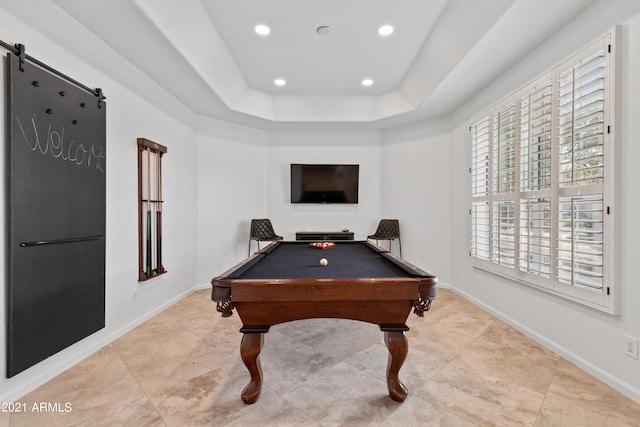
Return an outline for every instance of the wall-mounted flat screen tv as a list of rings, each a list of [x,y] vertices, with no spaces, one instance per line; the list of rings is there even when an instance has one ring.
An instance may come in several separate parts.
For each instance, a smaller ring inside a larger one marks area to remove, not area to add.
[[[321,204],[335,203],[358,204],[359,175],[359,165],[347,164],[291,164],[291,203],[317,203]]]

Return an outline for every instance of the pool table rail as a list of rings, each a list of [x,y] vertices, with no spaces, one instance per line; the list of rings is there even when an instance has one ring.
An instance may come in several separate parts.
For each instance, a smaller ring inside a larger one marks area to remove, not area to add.
[[[342,307],[346,301],[352,307],[356,303],[359,309],[355,314],[361,318],[353,320],[371,321],[367,319],[368,306],[379,308],[375,311],[379,314],[381,310],[390,313],[399,308],[408,312],[424,294],[429,302],[434,299],[435,281],[414,280],[411,284],[388,278],[380,279],[300,279],[252,280],[215,281],[212,297],[224,317],[228,317],[234,308],[240,313],[246,304],[251,304],[253,312],[269,310],[274,314],[272,324],[315,317],[351,318],[348,313],[354,310]],[[289,307],[287,313],[278,313],[280,304]],[[249,315],[244,315],[243,320],[248,319]],[[383,323],[394,323],[388,319]],[[233,285],[233,295],[231,295],[231,285]],[[286,287],[286,292],[281,291]],[[297,313],[299,307],[301,313]]]
[[[248,279],[241,279],[243,272],[250,268],[281,243],[273,242],[218,276],[212,279],[212,300],[216,302],[218,311],[225,317],[231,316],[234,308],[249,302],[265,304],[262,311],[267,310],[278,311],[278,303],[288,303],[294,302],[302,309],[289,313],[283,313],[278,316],[273,316],[274,324],[316,317],[331,317],[351,319],[348,307],[342,307],[341,301],[358,302],[363,311],[356,319],[374,323],[366,310],[369,305],[380,307],[380,301],[385,301],[385,310],[389,312],[396,310],[394,301],[410,302],[415,314],[421,317],[429,310],[431,303],[437,296],[437,277],[395,255],[386,249],[371,242],[364,243],[389,261],[408,273],[409,278],[362,278],[358,277],[346,278]],[[332,303],[321,307],[319,301]],[[248,319],[250,315],[244,315],[243,320]],[[256,309],[256,305],[252,305],[252,310]]]

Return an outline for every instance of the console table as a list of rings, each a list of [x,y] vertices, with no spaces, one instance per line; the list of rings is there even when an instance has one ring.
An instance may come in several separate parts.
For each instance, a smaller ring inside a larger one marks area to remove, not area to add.
[[[354,232],[348,231],[336,231],[332,232],[314,231],[300,231],[296,233],[296,240],[307,241],[321,241],[344,240],[354,240]]]

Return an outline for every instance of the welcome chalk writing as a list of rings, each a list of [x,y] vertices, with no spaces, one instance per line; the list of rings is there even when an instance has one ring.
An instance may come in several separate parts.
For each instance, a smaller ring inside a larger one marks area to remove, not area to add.
[[[98,152],[93,144],[89,148],[82,143],[75,140],[65,141],[65,129],[63,125],[60,130],[53,130],[51,121],[49,121],[48,128],[45,136],[38,132],[38,128],[36,123],[37,119],[35,113],[31,118],[31,128],[27,127],[26,131],[17,115],[16,120],[23,136],[25,142],[30,149],[35,152],[39,152],[45,156],[49,156],[80,166],[92,167],[104,174],[105,173],[103,160],[106,158],[105,147],[100,147]]]

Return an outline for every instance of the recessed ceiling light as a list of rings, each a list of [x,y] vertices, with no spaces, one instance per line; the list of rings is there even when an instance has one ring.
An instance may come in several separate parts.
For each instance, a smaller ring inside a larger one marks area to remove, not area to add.
[[[374,85],[373,84],[373,80],[367,78],[362,80],[361,84],[366,87]]]
[[[277,86],[285,86],[287,81],[281,78],[278,78],[274,80],[274,84]]]
[[[319,26],[316,30],[316,32],[320,35],[326,36],[330,34],[331,30],[332,29],[328,26]]]
[[[378,33],[382,36],[387,36],[393,33],[395,31],[394,30],[393,26],[389,25],[384,25],[380,27],[379,26]]]
[[[261,24],[259,24],[254,27],[255,32],[260,35],[265,36],[269,34],[270,34],[270,29],[267,25]]]

